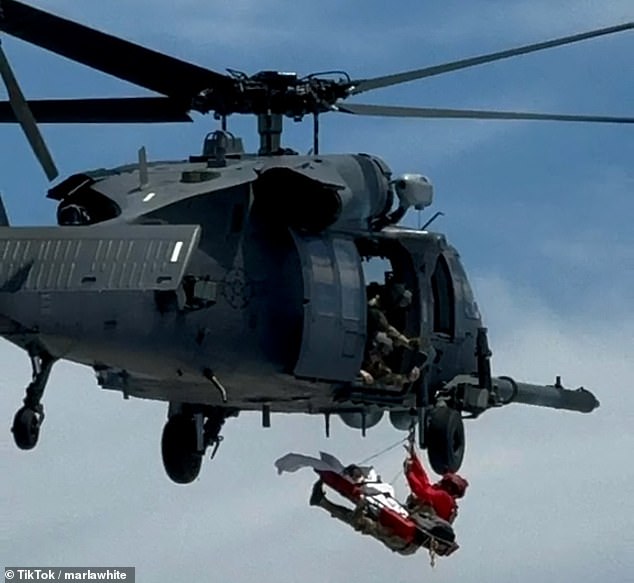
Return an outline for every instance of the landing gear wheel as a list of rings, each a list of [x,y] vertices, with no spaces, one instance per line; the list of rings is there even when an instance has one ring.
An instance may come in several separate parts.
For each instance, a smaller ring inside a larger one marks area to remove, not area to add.
[[[462,463],[465,451],[465,438],[463,421],[460,413],[454,409],[446,406],[440,406],[432,409],[429,419],[426,438],[429,462],[435,472],[441,475],[448,472],[457,472]]]
[[[23,450],[28,450],[33,449],[36,445],[38,440],[41,422],[40,417],[36,411],[27,407],[22,407],[15,414],[11,430],[17,447]]]
[[[187,484],[193,482],[199,474],[201,467],[203,454],[197,449],[197,432],[196,423],[193,417],[182,414],[178,414],[171,417],[165,425],[162,436],[162,455],[164,467],[170,479],[179,484]]]
[[[44,419],[44,409],[41,402],[45,387],[55,360],[45,349],[38,345],[32,345],[27,348],[31,362],[32,370],[32,380],[26,389],[23,401],[24,405],[15,414],[11,430],[17,447],[23,450],[33,449],[37,444],[41,425]]]

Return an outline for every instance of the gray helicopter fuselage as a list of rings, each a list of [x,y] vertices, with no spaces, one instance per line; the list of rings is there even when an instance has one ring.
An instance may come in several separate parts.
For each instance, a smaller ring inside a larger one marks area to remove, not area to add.
[[[101,385],[135,397],[221,405],[223,396],[215,381],[226,390],[227,406],[254,410],[266,404],[274,411],[324,412],[343,408],[332,399],[332,387],[354,382],[361,368],[366,342],[366,283],[363,265],[370,247],[374,256],[388,258],[396,275],[414,291],[415,300],[402,325],[407,335],[433,345],[439,356],[428,372],[429,386],[439,386],[460,372],[475,371],[475,337],[481,321],[459,256],[442,235],[397,227],[372,228],[392,207],[389,169],[379,159],[364,155],[290,156],[229,160],[226,166],[212,167],[205,163],[161,163],[150,165],[146,180],[139,166],[92,173],[83,186],[51,191],[60,201],[61,223],[81,211],[85,220],[99,224],[54,227],[58,256],[47,257],[48,267],[64,274],[74,262],[75,277],[58,277],[57,283],[37,285],[37,256],[23,255],[24,266],[35,261],[22,286],[0,295],[0,311],[5,317],[4,336],[24,347],[37,340],[50,354],[94,367]],[[181,270],[165,285],[129,275],[146,271],[161,253],[168,267],[178,244],[190,250],[175,262]],[[161,244],[139,243],[174,225],[191,226],[192,234],[176,233]],[[97,240],[90,250],[86,243],[69,259],[64,243],[74,233],[78,244],[91,237]],[[14,280],[19,265],[5,263],[3,277]],[[112,285],[117,268],[126,284]],[[99,279],[108,273],[110,286]]]
[[[54,186],[47,195],[59,202],[56,227],[11,227],[0,204],[0,335],[27,350],[33,374],[12,424],[13,439],[20,449],[34,448],[44,416],[42,397],[55,360],[66,359],[93,367],[100,386],[131,396],[169,401],[168,416],[160,444],[167,475],[178,484],[196,480],[206,449],[217,450],[224,421],[241,410],[260,409],[265,427],[272,411],[324,413],[328,434],[330,413],[338,413],[345,424],[363,430],[377,424],[387,409],[394,428],[416,432],[436,473],[459,470],[465,451],[463,419],[514,402],[590,413],[600,404],[590,391],[564,389],[558,376],[554,385],[534,385],[491,374],[489,341],[458,253],[440,234],[397,226],[410,207],[421,210],[432,203],[432,185],[419,173],[394,177],[381,159],[365,154],[299,156],[282,147],[283,119],[313,118],[313,151],[319,152],[319,116],[327,113],[406,118],[452,118],[633,124],[633,117],[446,109],[347,102],[361,93],[633,29],[631,22],[469,58],[377,77],[355,78],[340,70],[306,75],[266,69],[252,75],[229,69],[227,75],[141,46],[15,0],[1,0],[0,28],[3,32],[148,90],[155,96],[26,101],[4,51],[0,48],[0,73],[10,99],[0,104],[0,122],[19,123],[49,180],[58,174],[37,123],[154,123],[191,121],[190,112],[213,113],[223,128],[206,136],[202,155],[185,161],[148,164],[143,149],[135,165],[74,175]],[[257,155],[244,155],[241,139],[226,131],[228,115],[256,115],[260,146]]]

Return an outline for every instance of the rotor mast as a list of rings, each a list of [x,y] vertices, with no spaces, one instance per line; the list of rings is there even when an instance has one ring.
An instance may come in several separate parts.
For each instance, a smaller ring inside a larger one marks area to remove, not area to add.
[[[258,132],[260,139],[260,145],[258,155],[263,156],[270,156],[279,154],[282,148],[281,143],[281,136],[283,128],[283,115],[278,113],[273,113],[269,112],[257,115],[258,121]]]

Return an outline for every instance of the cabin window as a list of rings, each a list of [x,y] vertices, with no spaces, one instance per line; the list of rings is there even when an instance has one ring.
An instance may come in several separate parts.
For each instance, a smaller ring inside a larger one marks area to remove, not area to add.
[[[440,256],[436,264],[431,281],[434,306],[433,323],[433,328],[435,332],[447,335],[453,338],[455,326],[455,297],[450,270],[444,257]]]
[[[386,311],[386,315],[389,323],[407,336],[414,338],[420,334],[420,309],[418,284],[410,253],[396,241],[375,241],[362,239],[357,241],[357,246],[359,253],[363,259],[363,269],[367,295],[368,300],[382,294],[389,282],[393,282],[403,285],[411,294],[411,304],[405,308],[395,308]]]

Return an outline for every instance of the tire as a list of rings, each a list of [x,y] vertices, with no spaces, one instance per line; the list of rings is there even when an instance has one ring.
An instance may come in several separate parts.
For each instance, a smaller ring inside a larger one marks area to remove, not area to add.
[[[446,406],[432,408],[427,427],[426,441],[427,445],[429,462],[435,472],[441,475],[450,472],[457,472],[463,461],[465,450],[465,437],[463,421],[460,413],[454,409]]]
[[[23,407],[15,413],[12,429],[14,440],[18,448],[25,450],[32,450],[36,445],[38,440],[40,427],[40,421],[37,413],[33,410],[27,407]]]
[[[198,477],[202,462],[202,453],[197,450],[197,439],[196,426],[193,417],[179,414],[172,417],[168,420],[163,430],[161,446],[163,463],[166,473],[173,482],[180,484],[187,484],[192,482]]]

